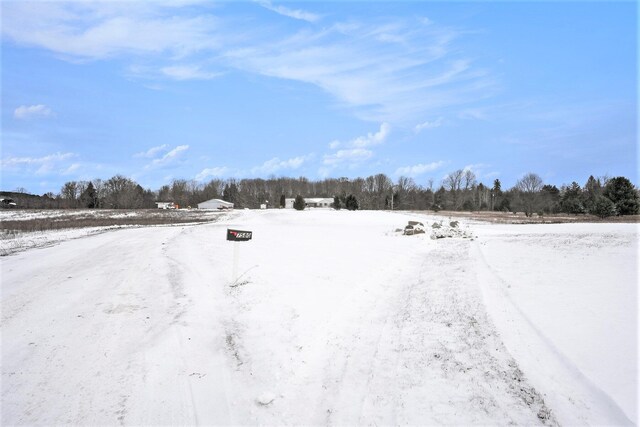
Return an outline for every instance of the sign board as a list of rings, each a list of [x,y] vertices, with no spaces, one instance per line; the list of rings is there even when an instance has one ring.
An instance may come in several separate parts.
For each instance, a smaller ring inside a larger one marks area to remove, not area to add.
[[[248,241],[252,239],[252,232],[250,231],[235,230],[231,229],[227,229],[227,240],[230,241]]]

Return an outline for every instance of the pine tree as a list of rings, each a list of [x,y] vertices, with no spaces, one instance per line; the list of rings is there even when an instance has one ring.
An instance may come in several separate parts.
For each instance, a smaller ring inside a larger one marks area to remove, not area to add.
[[[351,194],[347,196],[345,205],[346,209],[353,211],[358,209],[359,207],[358,202],[355,196]]]
[[[89,183],[84,191],[80,196],[80,200],[83,206],[87,208],[92,209],[97,206],[97,194],[93,185],[91,181]]]
[[[306,206],[306,204],[303,197],[301,195],[297,195],[294,201],[293,205],[294,209],[299,210],[304,210]]]
[[[611,200],[615,205],[618,215],[634,215],[639,213],[640,209],[640,200],[635,188],[631,182],[626,177],[617,177],[608,181],[604,190],[604,196]]]
[[[615,216],[617,212],[615,204],[608,198],[603,196],[597,196],[593,205],[591,209],[591,213],[601,218],[605,218],[611,216]]]
[[[339,210],[342,208],[342,204],[340,199],[338,196],[334,196],[334,200],[333,205],[334,209]]]
[[[286,206],[286,199],[284,194],[283,193],[280,197],[280,206],[281,208],[285,208]]]

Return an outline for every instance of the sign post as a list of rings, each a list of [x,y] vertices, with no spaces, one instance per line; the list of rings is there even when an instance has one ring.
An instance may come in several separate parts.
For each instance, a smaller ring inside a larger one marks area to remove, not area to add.
[[[231,284],[233,285],[237,279],[237,274],[239,258],[239,247],[238,242],[248,241],[252,239],[252,232],[250,231],[237,230],[231,229],[227,229],[227,241],[232,241],[234,246],[233,255],[233,264],[231,280]]]

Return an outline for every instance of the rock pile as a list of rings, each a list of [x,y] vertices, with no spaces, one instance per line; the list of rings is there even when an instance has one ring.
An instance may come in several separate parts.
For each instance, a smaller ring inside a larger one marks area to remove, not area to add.
[[[438,222],[434,222],[432,225],[431,239],[454,238],[467,238],[474,239],[475,237],[471,231],[467,229],[464,230],[460,228],[458,221],[451,221],[448,225],[444,225],[442,221]]]

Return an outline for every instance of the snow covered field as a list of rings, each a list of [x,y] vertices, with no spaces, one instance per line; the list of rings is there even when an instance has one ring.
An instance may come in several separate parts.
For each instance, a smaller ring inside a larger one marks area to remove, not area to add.
[[[214,224],[121,229],[0,258],[2,289],[2,424],[124,424],[379,424],[630,424],[637,419],[637,272],[638,228],[633,224],[496,225],[461,220],[461,228],[478,238],[430,239],[430,223],[442,219],[419,214],[309,210],[303,212],[274,210],[270,211],[238,211]],[[224,241],[227,227],[254,231],[253,241],[238,243]],[[428,234],[406,236],[394,231],[414,219],[424,221]],[[233,277],[234,245],[238,248],[237,277]]]

